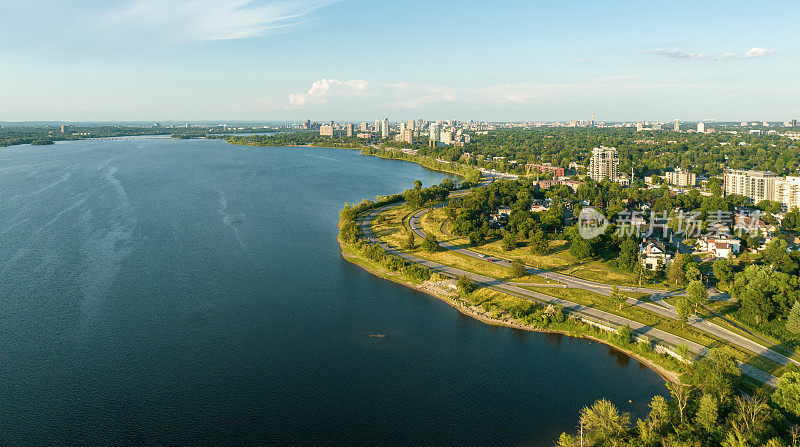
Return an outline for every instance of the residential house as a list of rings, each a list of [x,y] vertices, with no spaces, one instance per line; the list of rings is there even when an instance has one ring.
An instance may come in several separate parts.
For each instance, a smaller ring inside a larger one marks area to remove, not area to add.
[[[661,267],[665,267],[672,261],[672,256],[667,251],[666,246],[662,242],[652,239],[644,239],[640,245],[640,260],[644,268],[653,271],[657,270]]]

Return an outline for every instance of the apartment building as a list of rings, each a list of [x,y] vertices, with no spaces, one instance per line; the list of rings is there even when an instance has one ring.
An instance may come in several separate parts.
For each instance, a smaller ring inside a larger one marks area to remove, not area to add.
[[[668,184],[677,186],[681,187],[690,186],[695,186],[696,184],[697,178],[696,174],[682,170],[679,168],[674,170],[676,171],[665,172],[665,178]]]
[[[778,202],[790,209],[800,206],[800,177],[779,177],[774,173],[767,171],[741,170],[730,169],[725,171],[724,180],[724,189],[726,194],[737,194],[750,198],[755,204],[765,199]]]
[[[618,175],[619,160],[617,154],[617,149],[612,147],[601,147],[592,150],[589,168],[589,175],[592,180],[599,181],[607,178],[613,181],[617,181]]]

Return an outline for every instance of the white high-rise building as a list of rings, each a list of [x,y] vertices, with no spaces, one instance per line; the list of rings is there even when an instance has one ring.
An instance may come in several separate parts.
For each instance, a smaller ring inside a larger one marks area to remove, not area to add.
[[[616,148],[610,147],[602,147],[592,149],[592,152],[589,168],[589,174],[590,178],[596,181],[600,181],[607,178],[613,181],[617,181],[619,161]]]
[[[782,178],[771,172],[766,171],[738,170],[729,169],[725,171],[724,180],[724,189],[727,194],[738,194],[749,198],[756,204],[764,199],[778,202],[790,209],[797,207],[800,208],[800,177],[792,176]]]
[[[374,124],[373,132],[380,132],[380,120],[376,120]]]
[[[638,121],[636,125],[636,129],[638,133],[639,132],[643,131],[643,123],[640,121]]]
[[[740,170],[730,169],[725,171],[724,178],[724,190],[726,194],[738,194],[752,199],[755,204],[763,200],[775,200],[775,182],[780,179],[776,174],[768,171]]]
[[[388,138],[389,134],[389,125],[388,118],[383,118],[383,119],[381,123],[381,131],[382,137],[383,139]]]
[[[674,125],[673,130],[676,132],[680,131],[680,123],[679,119],[675,119],[674,121]]]
[[[700,133],[705,133],[705,126],[704,122],[698,122],[697,127],[697,132]]]
[[[775,201],[779,202],[790,210],[796,208],[800,208],[800,177],[788,177],[778,180],[775,185]]]
[[[430,140],[438,142],[440,139],[440,131],[439,124],[435,122],[432,122],[429,127],[430,132],[430,136],[429,138]]]

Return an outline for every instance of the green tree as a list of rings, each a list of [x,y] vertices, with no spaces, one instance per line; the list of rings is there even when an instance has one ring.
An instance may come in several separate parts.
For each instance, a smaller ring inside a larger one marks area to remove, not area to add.
[[[549,253],[549,244],[545,236],[544,232],[537,230],[531,237],[529,245],[532,253],[538,255],[545,255]]]
[[[708,394],[703,394],[699,401],[698,408],[695,418],[695,422],[706,431],[710,433],[715,431],[717,426],[719,405],[715,397]]]
[[[667,275],[669,280],[677,285],[680,284],[685,284],[686,280],[686,265],[693,261],[693,257],[689,254],[678,254],[670,266]]]
[[[708,299],[708,295],[706,287],[704,286],[702,282],[698,280],[695,280],[690,282],[686,289],[689,297],[695,303],[703,303]]]
[[[627,301],[627,297],[620,291],[619,287],[615,285],[612,288],[611,294],[611,298],[616,301],[619,307],[619,310],[622,310]]]
[[[789,332],[796,334],[800,333],[800,302],[796,301],[795,302],[791,309],[787,319],[786,328]]]
[[[624,325],[626,326],[620,326],[617,331],[618,335],[622,342],[627,344],[632,342],[632,331],[629,325]]]
[[[457,283],[457,287],[459,291],[463,294],[469,294],[473,292],[475,288],[475,286],[472,282],[467,275],[463,275],[458,278]]]
[[[691,313],[691,307],[689,302],[686,297],[681,296],[677,299],[675,304],[675,308],[677,315],[679,321],[685,326]]]
[[[514,236],[510,233],[507,232],[503,235],[501,247],[503,251],[510,251],[516,248],[516,242]]]
[[[594,403],[591,407],[584,407],[581,411],[580,423],[588,432],[589,438],[594,439],[602,443],[615,439],[619,439],[626,431],[630,422],[630,417],[628,413],[621,413],[613,403],[605,399],[600,399]]]
[[[592,246],[590,242],[582,238],[579,237],[574,239],[569,248],[569,253],[577,259],[580,260],[584,260],[589,258],[593,256]]]
[[[438,241],[435,235],[428,233],[422,242],[421,248],[427,252],[432,253],[439,251],[439,246]]]
[[[733,279],[733,272],[731,263],[729,259],[725,258],[720,258],[714,262],[712,267],[714,275],[720,283],[727,286]]]
[[[620,255],[619,253],[618,263],[620,267],[630,271],[634,270],[639,261],[639,248],[637,243],[633,239],[627,238],[622,242],[620,249]]]
[[[413,231],[409,231],[405,242],[403,246],[404,249],[409,250],[414,250],[416,247],[416,239],[415,235]]]
[[[527,273],[525,266],[520,259],[515,259],[511,261],[511,276],[517,278],[525,276]]]
[[[800,416],[800,370],[792,368],[782,375],[778,380],[777,388],[772,397],[773,401],[787,411],[797,416]]]

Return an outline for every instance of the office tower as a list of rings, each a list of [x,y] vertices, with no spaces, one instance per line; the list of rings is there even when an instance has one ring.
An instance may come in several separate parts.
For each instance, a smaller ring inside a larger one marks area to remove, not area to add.
[[[407,126],[407,128],[411,130],[412,132],[415,131],[416,126],[415,125],[415,120],[409,120]]]
[[[360,131],[363,132],[368,132],[369,130],[369,124],[365,122],[362,122],[360,125]]]
[[[388,118],[383,118],[382,122],[381,123],[381,133],[383,139],[388,138],[389,134],[389,125]]]
[[[311,129],[311,124],[310,120],[307,119],[304,124],[304,129],[309,130]]]
[[[321,125],[320,128],[319,135],[322,136],[328,136],[333,137],[334,129],[333,131],[333,126],[328,124],[324,124],[326,125]]]
[[[354,124],[350,123],[349,123],[345,125],[346,129],[346,133],[347,137],[352,137],[354,132]]]
[[[616,181],[618,177],[618,171],[619,161],[616,148],[610,147],[601,147],[592,149],[589,170],[589,177],[596,181],[600,181],[607,178],[612,181]]]
[[[643,123],[640,121],[638,121],[636,125],[636,129],[638,133],[639,132],[643,131]]]
[[[680,123],[679,119],[675,119],[674,121],[674,125],[673,130],[676,132],[680,131]]]
[[[374,124],[373,132],[380,132],[380,120],[376,120]]]
[[[796,127],[798,124],[798,120],[796,119],[792,119],[791,121],[791,125],[792,127]]]
[[[704,122],[698,122],[697,127],[697,132],[701,133],[705,133],[705,126]]]

